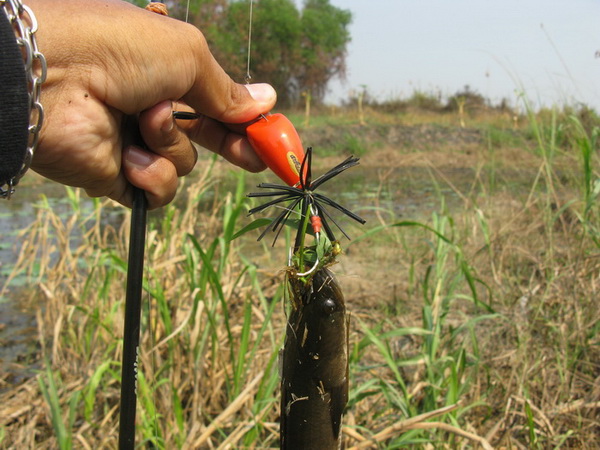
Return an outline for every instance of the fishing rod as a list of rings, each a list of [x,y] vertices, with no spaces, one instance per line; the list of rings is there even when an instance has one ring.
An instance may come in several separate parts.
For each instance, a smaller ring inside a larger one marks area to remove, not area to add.
[[[119,450],[133,450],[135,443],[135,426],[137,395],[137,380],[141,319],[141,311],[147,216],[147,202],[144,190],[134,187],[131,218],[125,305],[122,368],[119,431]],[[298,171],[303,174],[306,161],[301,142],[294,127],[285,116],[276,114],[271,116],[262,115],[246,129],[252,145],[264,162],[289,185],[293,186],[301,179],[302,189],[292,192],[290,196],[302,198],[307,203],[306,191],[326,181],[345,169],[354,165],[354,160],[342,168],[338,166],[332,170],[339,169],[335,174],[329,173],[311,183],[310,176],[310,149],[307,167],[308,178],[300,177]],[[123,138],[124,147],[131,144],[146,148],[139,129],[139,124],[136,116],[127,116],[124,121]],[[194,120],[199,118],[199,114],[181,111],[173,111],[174,119],[185,120]],[[320,200],[352,217],[353,214],[329,199],[316,194]],[[166,7],[159,4],[151,4],[146,8],[161,15],[167,15]],[[246,82],[250,81],[250,45],[249,43]],[[250,13],[249,42],[251,38],[252,12],[253,0],[250,0]],[[321,204],[312,199],[314,205],[322,212],[328,215]],[[333,236],[327,222],[323,220],[327,232]],[[354,216],[354,220],[363,220]],[[278,195],[273,192],[269,195]]]
[[[119,450],[126,450],[133,449],[135,441],[135,425],[137,394],[137,382],[138,360],[141,320],[141,305],[142,297],[147,215],[147,202],[144,190],[134,187],[131,218],[125,305],[122,366],[119,431]],[[124,134],[133,144],[145,147],[139,130],[139,126],[136,118],[131,116],[126,119]]]
[[[146,241],[147,215],[147,201],[144,190],[134,187],[130,229],[130,243],[129,248],[125,303],[121,386],[119,428],[119,442],[118,446],[120,450],[133,450],[135,443],[135,426],[137,399],[137,380],[139,347],[141,328],[141,314],[145,247]],[[131,144],[147,149],[139,129],[138,116],[127,116],[124,121],[123,130],[123,148]],[[163,15],[168,15],[166,7],[160,3],[150,3],[145,9]],[[197,115],[174,110],[173,115],[175,119],[190,120],[197,119]],[[189,5],[188,0],[186,15],[186,24]]]
[[[134,187],[130,229],[130,242],[129,247],[125,303],[122,368],[119,428],[119,450],[126,450],[133,449],[135,441],[135,421],[136,415],[138,359],[141,328],[141,315],[145,246],[147,222],[147,201],[144,190]],[[132,144],[147,148],[140,133],[137,118],[130,116],[125,120],[124,131],[124,146]],[[173,116],[177,119],[188,120],[192,118],[179,111],[174,111]]]

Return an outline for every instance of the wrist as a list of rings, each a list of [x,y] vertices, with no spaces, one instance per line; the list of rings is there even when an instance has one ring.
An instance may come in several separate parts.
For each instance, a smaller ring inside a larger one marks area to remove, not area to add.
[[[46,64],[44,56],[39,52],[35,36],[37,29],[37,21],[31,9],[24,5],[21,0],[0,0],[0,13],[6,16],[12,27],[16,42],[22,53],[28,94],[27,99],[27,104],[20,106],[28,108],[29,124],[27,132],[27,141],[24,159],[17,172],[0,181],[0,198],[10,198],[16,186],[21,178],[29,168],[36,148],[43,120],[43,108],[40,101],[41,86],[46,77]]]

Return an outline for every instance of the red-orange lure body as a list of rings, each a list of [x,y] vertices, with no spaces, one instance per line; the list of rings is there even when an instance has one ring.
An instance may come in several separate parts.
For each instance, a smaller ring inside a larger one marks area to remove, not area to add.
[[[289,186],[297,186],[300,182],[300,172],[305,153],[298,133],[287,117],[281,114],[272,114],[260,118],[246,129],[248,138],[253,148],[264,163]]]

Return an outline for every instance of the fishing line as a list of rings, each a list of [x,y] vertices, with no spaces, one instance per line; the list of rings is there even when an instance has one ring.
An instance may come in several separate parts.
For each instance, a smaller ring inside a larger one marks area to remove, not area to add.
[[[251,50],[252,31],[253,17],[253,0],[250,0],[249,11],[248,39],[247,60],[246,75],[245,80],[248,85],[252,78],[250,74]]]
[[[189,14],[190,4],[190,0],[187,0],[186,12],[185,19],[185,23],[188,23]]]
[[[252,79],[250,72],[251,60],[251,49],[253,22],[253,6],[254,0],[250,0],[249,5],[249,13],[248,36],[247,56],[245,81],[248,85]],[[176,119],[183,120],[194,120],[200,117],[199,113],[195,113],[173,110],[173,115]],[[187,0],[187,4],[185,18],[185,22],[188,23],[190,0]],[[268,121],[268,117],[264,114],[260,113],[260,117]]]
[[[253,17],[253,6],[254,0],[250,0],[249,11],[248,39],[247,54],[247,59],[245,80],[246,84],[249,84],[252,78],[250,73],[251,59],[251,45],[252,39]],[[260,117],[268,122],[268,116],[262,113],[261,112]]]

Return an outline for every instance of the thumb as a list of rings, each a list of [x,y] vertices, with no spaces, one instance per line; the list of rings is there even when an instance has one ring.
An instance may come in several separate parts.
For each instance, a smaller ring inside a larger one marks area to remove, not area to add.
[[[248,109],[249,116],[243,120],[229,121],[231,123],[241,123],[256,119],[259,115],[268,113],[275,105],[277,98],[276,92],[271,85],[264,83],[257,83],[255,84],[248,84],[242,85],[247,91],[252,99],[251,103],[246,105]],[[225,119],[224,122],[228,122]]]
[[[249,84],[241,84],[234,82],[214,58],[207,46],[204,37],[200,34],[200,39],[191,41],[199,45],[195,53],[189,53],[194,56],[195,68],[193,82],[183,97],[183,101],[193,108],[196,112],[207,116],[220,122],[229,123],[241,123],[248,122],[270,111],[275,105],[277,96],[273,87],[265,83]]]
[[[223,89],[202,89],[199,101],[192,97],[193,89],[184,98],[186,103],[198,112],[219,122],[231,124],[240,124],[252,121],[261,115],[269,112],[275,106],[277,96],[273,87],[266,83],[248,84],[239,84],[228,78]]]

